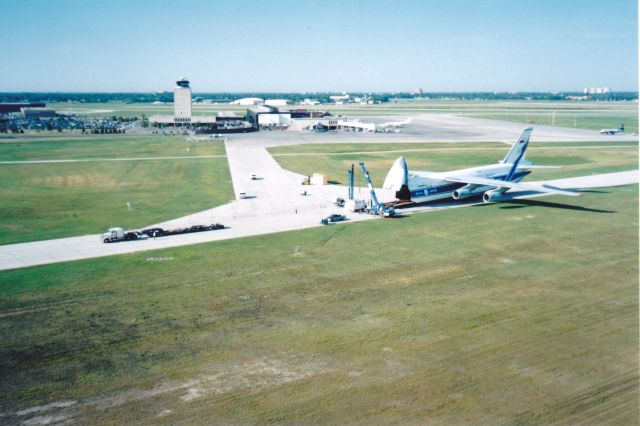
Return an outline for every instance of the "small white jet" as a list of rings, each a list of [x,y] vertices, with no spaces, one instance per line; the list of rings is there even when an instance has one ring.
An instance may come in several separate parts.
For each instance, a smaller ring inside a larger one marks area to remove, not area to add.
[[[375,126],[375,132],[382,133],[399,132],[398,129],[403,127],[411,122],[411,118],[407,118],[406,120],[394,122],[386,122]]]
[[[600,130],[600,134],[605,135],[614,135],[620,133],[624,133],[625,129],[624,128],[624,124],[621,124],[619,128],[615,129],[602,129]]]
[[[581,195],[576,192],[568,191],[541,184],[529,183],[519,183],[524,177],[531,173],[532,169],[557,168],[557,166],[537,166],[525,160],[526,152],[532,127],[527,127],[522,133],[504,158],[496,164],[447,172],[409,171],[406,160],[402,157],[398,158],[388,173],[382,188],[396,191],[396,197],[401,200],[408,200],[419,203],[450,198],[460,200],[482,194],[483,202],[496,202],[510,198],[503,194],[511,189],[574,196]]]

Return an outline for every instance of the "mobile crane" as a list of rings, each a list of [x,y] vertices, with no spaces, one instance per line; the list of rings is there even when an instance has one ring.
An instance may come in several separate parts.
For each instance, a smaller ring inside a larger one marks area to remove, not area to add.
[[[396,215],[395,209],[392,207],[386,207],[379,202],[372,184],[369,173],[366,169],[364,162],[359,162],[360,167],[363,173],[367,183],[371,196],[371,206],[369,209],[369,214],[375,214],[379,215],[383,217],[392,217]]]

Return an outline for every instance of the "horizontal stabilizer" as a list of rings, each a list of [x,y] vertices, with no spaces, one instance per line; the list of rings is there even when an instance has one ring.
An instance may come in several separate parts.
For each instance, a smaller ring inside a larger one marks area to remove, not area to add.
[[[524,184],[530,187],[534,190],[540,192],[544,192],[554,194],[569,196],[580,196],[584,194],[574,191],[570,191],[557,188],[547,185],[540,185],[539,184],[539,188],[544,188],[542,189],[538,189],[536,188],[538,185],[530,184]]]

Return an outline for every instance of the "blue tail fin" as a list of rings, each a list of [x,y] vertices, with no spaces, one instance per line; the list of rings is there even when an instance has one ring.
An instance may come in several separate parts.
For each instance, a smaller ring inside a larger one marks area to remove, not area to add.
[[[526,154],[526,150],[528,146],[530,135],[533,129],[532,127],[527,127],[529,128],[525,128],[520,136],[513,145],[512,147],[501,162],[502,163],[516,163],[523,160]]]
[[[524,129],[521,135],[516,141],[505,157],[502,161],[503,164],[510,164],[512,165],[508,174],[505,178],[506,181],[511,181],[517,170],[518,164],[523,161],[526,155],[526,151],[528,147],[529,139],[531,133],[533,129],[532,127],[527,127],[529,128]]]

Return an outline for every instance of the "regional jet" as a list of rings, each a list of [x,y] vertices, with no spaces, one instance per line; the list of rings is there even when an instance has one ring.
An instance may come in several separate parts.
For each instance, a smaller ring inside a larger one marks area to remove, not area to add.
[[[525,160],[526,152],[532,127],[527,127],[521,134],[504,158],[496,164],[447,172],[409,171],[406,160],[401,156],[397,159],[387,175],[383,185],[384,189],[395,190],[397,199],[420,203],[451,198],[459,200],[482,194],[483,202],[495,202],[505,200],[509,198],[503,194],[511,189],[572,196],[581,195],[576,192],[568,191],[541,184],[519,182],[534,169],[551,168],[557,168],[557,166],[537,166]]]
[[[607,135],[614,135],[618,133],[622,133],[625,131],[624,126],[622,123],[618,129],[602,129],[600,130],[600,134]]]
[[[376,126],[375,131],[384,133],[393,132],[397,132],[397,129],[403,127],[411,122],[411,118],[407,118],[406,120],[393,122],[387,122],[377,125]]]

